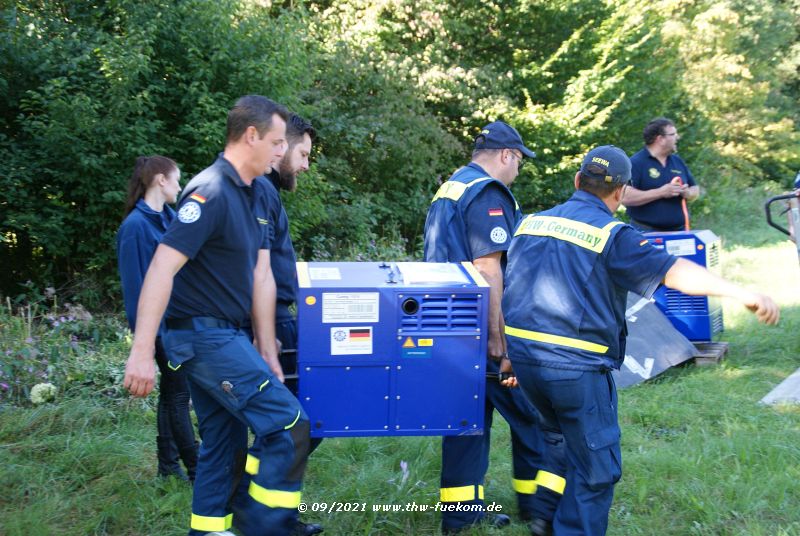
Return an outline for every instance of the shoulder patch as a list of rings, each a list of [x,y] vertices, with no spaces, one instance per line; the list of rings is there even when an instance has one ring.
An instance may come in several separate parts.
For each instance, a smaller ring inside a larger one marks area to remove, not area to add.
[[[202,204],[206,202],[206,197],[196,193],[189,195],[190,199],[194,200]]]
[[[502,244],[506,242],[508,235],[506,230],[502,227],[499,226],[492,229],[490,233],[490,238],[494,243],[498,244]]]
[[[183,205],[180,209],[178,213],[178,220],[183,223],[192,223],[196,221],[200,218],[201,214],[201,205],[194,201],[189,201]]]
[[[488,215],[491,216],[503,216],[504,212],[502,208],[490,208],[488,211]]]

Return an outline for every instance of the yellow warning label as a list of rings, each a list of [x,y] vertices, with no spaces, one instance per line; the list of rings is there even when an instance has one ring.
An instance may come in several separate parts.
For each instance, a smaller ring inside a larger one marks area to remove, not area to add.
[[[421,347],[428,347],[433,346],[433,339],[418,339],[417,344]]]
[[[411,337],[407,337],[407,338],[404,343],[403,342],[402,348],[413,348],[416,346],[415,345]]]

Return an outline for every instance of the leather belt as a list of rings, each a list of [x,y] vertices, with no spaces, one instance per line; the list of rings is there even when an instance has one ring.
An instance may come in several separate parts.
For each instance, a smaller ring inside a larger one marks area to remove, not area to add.
[[[229,321],[213,317],[188,317],[184,318],[169,318],[165,321],[167,329],[178,330],[196,330],[199,328],[210,328],[237,329],[236,325]]]

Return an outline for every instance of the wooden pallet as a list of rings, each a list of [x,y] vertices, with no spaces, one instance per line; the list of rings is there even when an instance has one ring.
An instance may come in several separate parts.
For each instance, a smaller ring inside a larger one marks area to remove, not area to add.
[[[705,366],[718,364],[724,357],[727,354],[729,345],[727,342],[696,342],[698,343],[693,343],[696,349],[696,353],[694,357],[694,363],[699,366]]]

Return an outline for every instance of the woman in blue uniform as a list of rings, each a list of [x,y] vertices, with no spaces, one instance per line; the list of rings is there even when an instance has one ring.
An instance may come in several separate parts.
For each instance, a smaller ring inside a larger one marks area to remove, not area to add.
[[[175,212],[166,203],[176,203],[181,188],[179,184],[180,172],[175,162],[169,158],[157,155],[137,158],[133,172],[129,180],[125,212],[126,216],[117,234],[117,254],[126,314],[131,331],[135,331],[137,306],[143,281],[153,255],[164,233],[175,216]],[[157,411],[157,445],[158,475],[165,477],[172,475],[182,479],[194,480],[197,461],[197,447],[189,411],[189,391],[184,372],[180,370],[172,370],[168,365],[161,338],[156,338],[155,355],[160,371],[159,397]],[[179,459],[184,462],[186,474],[180,466]]]

